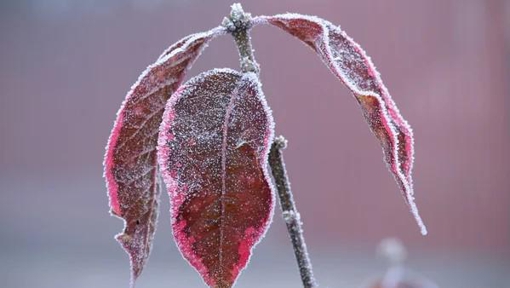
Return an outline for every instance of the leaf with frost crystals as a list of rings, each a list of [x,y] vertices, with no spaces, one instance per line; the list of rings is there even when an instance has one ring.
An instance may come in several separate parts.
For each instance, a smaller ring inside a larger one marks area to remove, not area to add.
[[[427,234],[426,228],[419,214],[414,200],[411,174],[413,161],[413,136],[411,128],[403,118],[382,81],[376,69],[371,60],[357,43],[352,40],[344,31],[329,22],[317,17],[294,14],[284,14],[267,17],[263,15],[254,21],[261,23],[267,22],[278,27],[301,40],[313,49],[334,74],[351,90],[361,107],[364,116],[372,131],[379,140],[383,149],[385,160],[391,172],[394,176],[401,190],[405,200],[418,224],[423,235]]]
[[[116,236],[117,241],[121,244],[130,257],[131,271],[131,287],[140,274],[149,256],[156,224],[158,212],[159,190],[156,147],[157,143],[157,135],[166,102],[180,84],[187,70],[212,38],[224,33],[224,28],[216,28],[209,31],[188,36],[179,41],[166,50],[155,63],[151,65],[144,71],[128,93],[118,112],[117,117],[106,148],[106,153],[104,161],[104,170],[110,203],[111,213],[125,221],[124,232]]]
[[[267,169],[267,159],[273,136],[273,123],[271,113],[267,105],[257,77],[254,73],[241,73],[228,69],[218,69],[203,73],[183,85],[168,102],[161,126],[158,144],[158,159],[171,201],[171,213],[173,233],[181,253],[198,272],[210,287],[221,288],[232,287],[242,269],[247,265],[253,247],[262,237],[270,224],[274,203],[274,192]]]

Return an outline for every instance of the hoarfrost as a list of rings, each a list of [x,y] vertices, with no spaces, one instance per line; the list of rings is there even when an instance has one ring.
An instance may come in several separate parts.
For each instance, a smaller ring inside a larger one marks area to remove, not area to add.
[[[159,189],[156,152],[157,136],[166,101],[180,84],[186,71],[191,65],[211,39],[224,33],[224,29],[219,27],[209,31],[188,36],[179,41],[164,52],[155,63],[149,66],[141,75],[128,93],[119,110],[106,149],[106,153],[104,161],[104,171],[110,203],[111,213],[124,220],[124,230],[116,238],[129,255],[131,268],[131,287],[141,273],[150,253],[158,213]]]
[[[407,204],[423,235],[427,234],[426,228],[419,214],[414,200],[411,174],[414,154],[412,129],[403,118],[382,81],[374,65],[363,49],[338,27],[327,21],[314,16],[287,13],[273,16],[260,16],[253,19],[256,24],[268,23],[278,27],[301,40],[315,51],[328,68],[349,88],[362,108],[362,112],[372,131],[380,142],[383,149],[384,159],[390,171],[394,176]]]
[[[270,110],[267,106],[257,76],[251,72],[243,74],[229,69],[214,69],[191,79],[180,88],[167,104],[158,142],[158,155],[160,167],[171,199],[172,228],[179,248],[183,256],[199,273],[207,284],[213,287],[231,287],[241,271],[247,265],[252,249],[265,233],[271,220],[274,206],[274,193],[267,169],[267,157],[273,137],[273,122]]]

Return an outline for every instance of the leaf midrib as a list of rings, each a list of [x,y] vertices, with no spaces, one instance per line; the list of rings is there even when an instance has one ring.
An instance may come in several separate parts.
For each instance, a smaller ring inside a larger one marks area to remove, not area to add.
[[[226,193],[226,157],[228,142],[228,125],[230,120],[230,116],[234,106],[235,106],[236,95],[237,95],[240,80],[236,81],[234,90],[230,93],[231,97],[226,109],[225,118],[222,128],[223,128],[222,139],[221,155],[222,171],[222,187],[220,197],[220,209],[219,226],[220,230],[219,237],[219,264],[218,266],[220,270],[221,274],[223,274],[223,249],[222,251],[224,237],[223,232],[224,232],[223,221],[225,212],[224,197]]]

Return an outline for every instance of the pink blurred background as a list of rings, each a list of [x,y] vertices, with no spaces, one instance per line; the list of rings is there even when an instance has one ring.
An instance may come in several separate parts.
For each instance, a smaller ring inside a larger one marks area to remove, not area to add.
[[[410,256],[408,266],[444,287],[510,287],[510,55],[510,0],[355,1],[339,0],[291,1],[242,1],[245,10],[255,15],[294,12],[317,15],[343,27],[371,56],[402,113],[415,130],[416,146],[414,177],[417,202],[430,234],[422,237],[382,159],[381,149],[362,117],[354,99],[308,48],[274,27],[256,27],[251,35],[262,72],[263,89],[274,112],[277,132],[290,140],[285,156],[297,204],[304,221],[305,234],[321,287],[357,287],[386,268],[373,254],[377,243],[386,236],[398,237],[407,245]],[[117,110],[127,91],[138,76],[166,47],[186,35],[217,26],[230,10],[231,1],[165,0],[47,0],[0,1],[0,156],[0,277],[3,287],[126,287],[129,275],[127,257],[112,237],[122,229],[122,221],[109,216],[102,170],[104,147]],[[274,223],[236,287],[262,287],[287,287],[301,287],[288,238],[277,207]],[[167,196],[163,194],[161,218],[151,259],[137,287],[204,287],[197,274],[180,258],[169,229]],[[212,67],[238,67],[237,52],[230,36],[213,42],[189,73],[188,78]]]

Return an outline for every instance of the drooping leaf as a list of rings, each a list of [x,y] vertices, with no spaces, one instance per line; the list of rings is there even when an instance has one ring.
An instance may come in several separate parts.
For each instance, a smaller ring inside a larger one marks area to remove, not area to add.
[[[230,69],[217,69],[202,74],[182,85],[168,103],[160,130],[158,146],[158,157],[163,177],[167,186],[171,202],[172,227],[175,239],[182,254],[199,273],[210,287],[221,288],[232,287],[242,269],[247,265],[253,247],[261,238],[267,229],[272,216],[274,192],[267,169],[267,157],[273,137],[273,126],[272,117],[259,84],[257,76],[252,73],[241,74]]]
[[[268,17],[264,16],[258,17],[255,22],[262,23],[267,22],[278,27],[301,40],[315,51],[330,70],[351,90],[361,107],[364,116],[372,131],[379,140],[383,149],[385,161],[396,180],[407,204],[421,229],[421,233],[425,235],[427,231],[414,202],[413,187],[411,172],[413,163],[413,133],[408,123],[404,120],[386,88],[370,58],[366,54],[363,49],[338,27],[324,20],[317,17],[294,14],[282,14]]]
[[[225,32],[222,28],[216,28],[209,31],[188,36],[179,41],[166,50],[155,63],[151,65],[144,71],[128,93],[118,112],[106,149],[106,153],[104,161],[104,171],[110,202],[111,213],[125,221],[124,231],[115,237],[129,255],[131,267],[131,286],[141,273],[150,253],[158,212],[159,190],[156,147],[157,143],[157,135],[166,102],[180,84],[187,70],[212,38]]]

